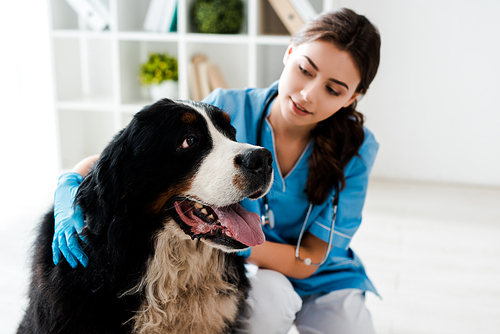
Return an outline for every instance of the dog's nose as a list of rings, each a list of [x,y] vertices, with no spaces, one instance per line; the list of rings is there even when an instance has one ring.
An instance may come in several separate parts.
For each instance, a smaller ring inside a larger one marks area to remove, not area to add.
[[[270,151],[264,148],[258,148],[246,152],[236,157],[236,164],[240,165],[243,170],[250,173],[255,174],[259,174],[263,173],[270,172],[272,168],[273,157]]]

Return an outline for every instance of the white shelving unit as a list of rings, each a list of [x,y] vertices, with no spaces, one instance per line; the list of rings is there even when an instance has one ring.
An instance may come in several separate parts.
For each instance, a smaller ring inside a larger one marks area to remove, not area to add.
[[[128,124],[133,114],[151,102],[147,91],[140,84],[138,78],[139,67],[151,52],[166,52],[177,57],[179,68],[179,99],[189,99],[189,64],[193,55],[202,53],[219,66],[230,88],[265,87],[278,78],[283,68],[282,59],[290,38],[286,30],[266,0],[245,0],[245,19],[240,32],[233,35],[199,34],[195,32],[189,18],[189,9],[193,0],[178,0],[178,25],[176,33],[152,33],[143,31],[143,24],[149,4],[148,0],[103,0],[112,17],[110,28],[101,32],[92,31],[64,0],[49,0],[52,26],[50,27],[53,53],[53,65],[55,80],[55,101],[59,132],[61,169],[69,169],[84,157],[101,152],[116,132]],[[329,0],[310,0],[319,13]]]

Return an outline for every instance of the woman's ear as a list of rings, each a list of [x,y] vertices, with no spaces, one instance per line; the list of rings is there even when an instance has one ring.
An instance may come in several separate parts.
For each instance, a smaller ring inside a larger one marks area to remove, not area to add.
[[[288,46],[283,59],[283,64],[286,65],[286,63],[289,58],[291,53],[292,53],[294,46],[292,44],[288,44],[290,45]]]

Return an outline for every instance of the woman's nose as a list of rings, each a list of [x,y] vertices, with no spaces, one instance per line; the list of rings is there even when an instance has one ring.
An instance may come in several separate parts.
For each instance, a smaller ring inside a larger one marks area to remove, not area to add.
[[[309,102],[313,102],[315,94],[316,94],[318,88],[316,86],[313,82],[310,82],[303,87],[300,93],[305,101]]]

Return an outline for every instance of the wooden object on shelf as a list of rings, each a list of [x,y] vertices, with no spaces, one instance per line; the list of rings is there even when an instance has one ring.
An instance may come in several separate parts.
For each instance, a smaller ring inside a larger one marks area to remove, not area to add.
[[[208,75],[210,83],[211,90],[213,90],[217,88],[224,88],[224,89],[228,88],[228,86],[225,79],[224,78],[220,69],[217,65],[213,64],[209,64],[208,69],[207,67],[208,73]]]
[[[201,77],[202,75],[200,72],[201,64],[207,61],[207,59],[205,55],[198,54],[198,55],[193,56],[191,63],[192,63],[192,78],[195,81],[190,83],[191,89],[192,99],[197,101],[201,101],[204,97]]]
[[[210,94],[211,90],[210,83],[208,72],[209,63],[206,59],[205,61],[198,63],[199,84],[200,86],[200,100],[201,100]]]
[[[191,77],[190,75],[191,98],[195,100],[200,101],[212,92],[215,88],[228,88],[227,84],[218,66],[208,60],[206,56],[202,54],[194,55],[191,62]]]
[[[304,23],[300,16],[294,7],[289,0],[269,0],[269,2],[280,19],[291,35],[292,35],[299,31],[302,27]]]

